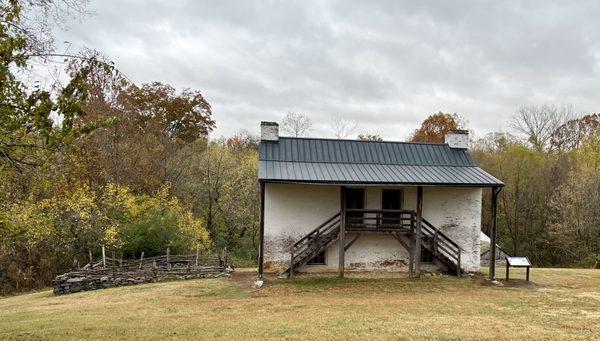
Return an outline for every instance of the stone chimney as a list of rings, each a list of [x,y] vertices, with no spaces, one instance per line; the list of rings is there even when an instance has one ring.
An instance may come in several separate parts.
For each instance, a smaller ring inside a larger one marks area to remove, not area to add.
[[[449,145],[450,148],[467,149],[469,140],[469,134],[468,130],[455,130],[446,132],[445,137],[445,143]]]
[[[277,122],[273,122],[261,121],[261,141],[273,141],[275,142],[279,140],[279,125]]]

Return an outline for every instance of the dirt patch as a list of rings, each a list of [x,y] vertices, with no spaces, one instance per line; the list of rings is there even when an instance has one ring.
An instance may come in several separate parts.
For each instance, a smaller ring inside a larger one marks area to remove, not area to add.
[[[255,291],[260,289],[255,287],[255,283],[258,278],[258,273],[255,271],[242,271],[238,272],[234,271],[230,275],[229,279],[234,283],[240,288],[244,290],[251,291]],[[278,274],[269,272],[270,273],[264,273],[263,277],[264,285],[267,285],[274,282],[278,280]]]
[[[527,281],[523,279],[509,279],[511,280],[498,279],[495,283],[489,280],[487,277],[480,274],[473,275],[473,281],[483,286],[494,287],[520,288],[525,288],[534,289],[539,288],[544,286],[537,283],[531,281]]]

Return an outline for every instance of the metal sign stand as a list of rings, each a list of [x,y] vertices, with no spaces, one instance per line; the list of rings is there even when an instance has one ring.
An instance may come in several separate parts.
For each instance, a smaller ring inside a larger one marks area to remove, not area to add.
[[[509,280],[509,269],[510,267],[521,268],[526,268],[526,281],[529,281],[530,268],[532,267],[531,263],[527,257],[506,257],[506,280]]]

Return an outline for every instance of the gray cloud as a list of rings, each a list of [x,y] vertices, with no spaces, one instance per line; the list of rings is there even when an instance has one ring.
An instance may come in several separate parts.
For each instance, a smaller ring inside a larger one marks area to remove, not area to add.
[[[257,132],[259,120],[278,120],[288,111],[302,112],[310,116],[315,124],[312,135],[331,136],[332,131],[328,126],[331,116],[340,116],[360,122],[358,132],[379,133],[387,139],[404,139],[427,115],[440,111],[461,113],[479,136],[493,130],[505,130],[511,114],[521,105],[545,103],[570,103],[579,111],[598,111],[600,100],[597,91],[600,78],[600,3],[592,1],[565,2],[561,1],[392,1],[375,3],[364,1],[199,1],[101,0],[93,4],[94,16],[70,24],[68,31],[58,33],[57,41],[68,40],[76,48],[83,46],[95,48],[107,54],[123,72],[136,82],[163,81],[180,88],[189,87],[201,90],[212,105],[218,126],[214,136],[228,135],[241,129]]]

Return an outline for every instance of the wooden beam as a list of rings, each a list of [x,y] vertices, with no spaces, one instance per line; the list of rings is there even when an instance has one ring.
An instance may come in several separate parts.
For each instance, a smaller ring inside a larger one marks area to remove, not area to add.
[[[410,243],[409,248],[409,276],[412,277],[414,276],[414,262],[415,256],[414,258],[415,245],[414,240],[415,242],[415,236],[413,232],[411,231],[410,237],[409,239]]]
[[[339,242],[338,246],[339,250],[338,275],[338,277],[342,278],[344,277],[345,257],[345,217],[346,213],[345,186],[340,186],[340,204],[341,208],[340,210],[341,214],[340,215],[340,223]]]
[[[401,235],[397,234],[393,234],[393,235],[397,240],[403,247],[410,252],[410,248],[409,244],[406,243],[401,237]]]
[[[361,235],[361,233],[358,233],[345,247],[345,251],[347,251],[357,240]]]
[[[422,225],[422,220],[423,198],[423,187],[418,185],[417,190],[417,196],[416,223],[415,240],[414,244],[415,248],[413,258],[414,256],[415,270],[415,276],[418,278],[421,274],[421,255]]]
[[[264,266],[264,219],[265,197],[265,183],[261,181],[260,183],[260,206],[259,229],[259,243],[258,266],[258,275],[259,279],[263,280]]]
[[[501,190],[501,187],[493,187],[492,190],[491,215],[491,220],[490,243],[490,251],[489,274],[489,279],[492,280],[496,279],[495,272],[496,245],[497,206],[497,197]]]

